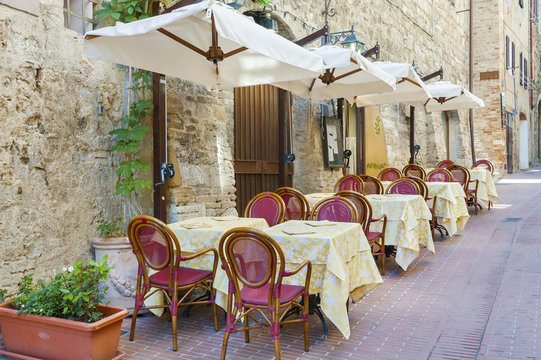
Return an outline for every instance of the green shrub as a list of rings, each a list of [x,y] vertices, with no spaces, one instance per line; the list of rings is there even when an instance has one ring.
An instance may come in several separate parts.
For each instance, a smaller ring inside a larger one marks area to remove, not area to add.
[[[86,263],[78,260],[71,268],[64,268],[46,282],[40,280],[34,282],[32,273],[23,277],[16,293],[9,296],[5,290],[0,292],[0,297],[11,302],[13,307],[18,310],[17,314],[29,314],[54,317],[86,322],[93,322],[99,320],[103,314],[98,311],[98,305],[103,303],[107,289],[99,284],[108,280],[108,275],[111,268],[106,265],[107,259],[106,254],[99,263],[89,259]]]

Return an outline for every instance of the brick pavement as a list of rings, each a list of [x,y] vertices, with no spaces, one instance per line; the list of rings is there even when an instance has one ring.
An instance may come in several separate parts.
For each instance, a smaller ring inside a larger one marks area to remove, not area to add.
[[[328,339],[324,336],[318,319],[314,315],[310,320],[310,351],[304,354],[302,328],[297,324],[286,326],[281,331],[282,358],[288,359],[541,359],[540,338],[541,244],[541,167],[527,172],[508,176],[496,186],[501,200],[489,213],[486,209],[478,216],[472,215],[466,229],[451,238],[437,239],[435,256],[424,250],[405,273],[390,259],[384,283],[358,303],[350,305],[351,337],[347,341],[331,323]],[[189,317],[181,317],[179,321],[179,352],[171,351],[170,324],[152,316],[138,318],[135,342],[129,342],[127,333],[121,336],[120,349],[127,353],[126,359],[219,359],[224,329],[223,316],[220,316],[220,332],[214,333],[210,308],[202,306],[193,309]],[[233,334],[228,347],[228,359],[273,359],[273,342],[266,329],[251,332],[251,343],[245,344],[243,334]],[[130,318],[124,322],[123,329],[129,329]]]

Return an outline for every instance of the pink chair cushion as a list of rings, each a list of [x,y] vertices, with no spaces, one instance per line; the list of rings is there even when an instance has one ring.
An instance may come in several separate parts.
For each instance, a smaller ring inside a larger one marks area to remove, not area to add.
[[[265,284],[265,285],[258,288],[251,288],[246,286],[241,289],[241,295],[243,303],[254,305],[268,305],[268,300],[270,284]],[[286,303],[294,299],[300,295],[304,290],[304,286],[282,284],[281,288],[280,299],[280,304]]]
[[[179,286],[184,286],[196,283],[204,279],[212,276],[212,272],[204,270],[181,267],[178,270]],[[154,285],[165,286],[169,286],[169,267],[154,274],[149,277],[150,283]]]
[[[361,187],[359,182],[355,179],[355,178],[351,177],[345,179],[339,184],[338,191],[349,190],[357,192],[360,192]]]
[[[405,181],[401,181],[393,185],[390,191],[391,195],[392,194],[417,195],[417,190],[416,190],[414,185],[410,183]]]
[[[428,181],[431,182],[450,182],[451,179],[449,178],[448,174],[444,173],[445,172],[436,171],[429,175]]]
[[[323,205],[320,209],[317,215],[317,220],[320,221],[325,220],[339,222],[350,222],[352,214],[349,207],[345,204],[341,202],[337,201],[333,201]]]
[[[393,181],[398,180],[401,176],[400,174],[392,170],[390,170],[382,173],[381,176],[380,175],[382,181]]]
[[[373,241],[378,238],[383,238],[383,234],[380,232],[369,232],[368,236],[368,240],[371,241]]]
[[[250,212],[250,217],[255,218],[264,218],[267,222],[269,226],[273,226],[277,224],[279,217],[280,212],[280,208],[276,200],[270,197],[263,197],[253,203]]]
[[[281,196],[286,206],[286,219],[289,220],[300,220],[301,209],[302,205],[298,198],[290,194],[285,194]]]

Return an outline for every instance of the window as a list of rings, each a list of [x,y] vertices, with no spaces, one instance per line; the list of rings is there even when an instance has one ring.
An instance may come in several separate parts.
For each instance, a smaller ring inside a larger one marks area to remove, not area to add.
[[[514,74],[515,72],[515,46],[514,42],[512,42],[511,51],[511,73]]]
[[[93,18],[94,10],[97,0],[64,0],[64,23],[65,27],[80,33],[83,34],[93,29],[96,22]]]
[[[511,56],[510,47],[510,41],[509,36],[506,36],[505,53],[505,67],[506,69],[510,69],[511,65],[511,59],[510,54]]]
[[[523,58],[522,51],[519,56],[519,58],[520,64],[519,62],[520,70],[520,78],[519,82],[522,87],[523,83]]]
[[[538,20],[538,2],[537,0],[533,0],[532,9],[533,20],[536,24]]]
[[[525,57],[524,59],[523,72],[524,79],[523,77],[523,84],[524,88],[527,88],[528,86],[528,61]]]

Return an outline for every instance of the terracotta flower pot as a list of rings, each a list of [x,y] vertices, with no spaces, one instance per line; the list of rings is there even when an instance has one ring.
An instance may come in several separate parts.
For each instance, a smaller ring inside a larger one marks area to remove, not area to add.
[[[0,308],[0,323],[6,349],[0,352],[5,354],[22,358],[32,358],[56,360],[108,360],[116,358],[122,321],[129,314],[126,309],[101,305],[98,310],[106,316],[102,319],[92,323],[87,323],[51,317],[46,317],[34,315],[16,315],[17,311],[9,308],[10,303],[1,303]]]

